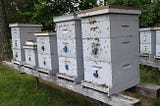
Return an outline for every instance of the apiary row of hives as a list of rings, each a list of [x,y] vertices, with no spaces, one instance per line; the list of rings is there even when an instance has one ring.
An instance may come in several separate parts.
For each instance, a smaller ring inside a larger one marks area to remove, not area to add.
[[[25,57],[24,53],[25,54],[24,52],[23,45],[25,45],[25,42],[28,40],[34,40],[35,42],[36,38],[34,36],[34,32],[40,32],[42,27],[42,25],[25,24],[19,24],[15,23],[17,24],[10,24],[9,26],[11,27],[12,41],[13,58],[13,62],[17,63],[18,64],[19,64],[25,61]],[[17,61],[14,61],[15,60]]]
[[[139,30],[140,34],[140,55],[144,56],[148,56],[152,59],[156,58],[159,59],[160,59],[160,28],[143,28]]]
[[[21,32],[19,35],[20,42],[24,42],[22,43],[20,52],[25,50],[25,54],[23,51],[23,57],[19,55],[20,60],[15,54],[17,52],[13,50],[13,60],[18,61],[23,64],[27,67],[32,66],[39,72],[65,80],[68,80],[80,84],[84,87],[108,94],[108,96],[124,90],[136,85],[140,82],[139,75],[138,52],[139,54],[139,38],[138,34],[139,24],[139,18],[140,10],[131,8],[127,8],[106,6],[82,11],[77,15],[70,15],[66,16],[54,17],[54,21],[56,24],[56,33],[42,32],[38,32],[35,30],[36,33],[32,33],[32,37],[30,37]],[[11,24],[10,26],[12,29],[17,28],[21,29],[22,26],[19,24]],[[15,38],[16,35],[12,34],[12,40],[16,39]],[[36,43],[30,40],[35,40],[31,38],[36,38],[36,42]],[[27,29],[28,33],[31,31]],[[14,41],[13,40],[13,46],[14,48]]]

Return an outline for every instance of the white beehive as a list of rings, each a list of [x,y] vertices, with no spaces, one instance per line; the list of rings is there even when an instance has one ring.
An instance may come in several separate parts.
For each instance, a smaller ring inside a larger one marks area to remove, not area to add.
[[[106,6],[104,7],[100,7],[79,12],[79,17],[81,17],[82,25],[82,34],[84,62],[84,80],[82,84],[85,87],[97,90],[97,91],[104,92],[108,94],[108,96],[124,90],[133,86],[134,86],[140,82],[139,73],[138,55],[139,47],[139,36],[138,38],[139,21],[138,16],[139,18],[140,11],[136,9],[119,7]]]
[[[159,59],[160,59],[160,28],[155,28],[156,30],[156,56],[155,57]]]
[[[15,24],[10,24],[9,27],[11,27],[12,43],[13,59],[12,63],[13,61],[13,63],[22,64],[25,59],[24,50],[22,46],[26,44],[24,43],[28,40],[36,40],[35,36],[34,35],[35,32],[37,32],[41,31],[42,25],[34,24],[25,24],[13,23]]]
[[[156,29],[154,28],[143,28],[139,30],[140,38],[140,55],[144,56],[147,55],[145,56],[150,56],[152,59],[155,55],[156,51]]]
[[[38,60],[37,49],[37,45],[35,41],[27,41],[25,45],[23,46],[25,53],[25,61],[24,66],[30,68],[34,69],[35,70],[38,65]]]
[[[50,32],[38,32],[40,33],[35,33],[35,35],[37,39],[37,43],[38,59],[38,71],[44,73],[51,75],[55,74],[57,73],[59,69],[58,68],[58,62],[57,47],[57,42],[56,33]]]
[[[59,73],[57,76],[60,78],[66,79],[77,83],[84,79],[83,64],[82,46],[81,29],[81,22],[80,18],[77,17],[77,15],[70,15],[68,16],[62,16],[54,18],[54,22],[56,23],[57,39],[58,47],[59,65]]]

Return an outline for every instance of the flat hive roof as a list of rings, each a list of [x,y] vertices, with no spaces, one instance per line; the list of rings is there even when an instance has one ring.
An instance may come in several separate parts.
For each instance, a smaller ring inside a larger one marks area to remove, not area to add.
[[[141,13],[140,9],[131,7],[127,7],[117,6],[101,6],[103,7],[98,7],[86,10],[80,11],[78,15],[80,17],[84,17],[96,15],[105,14],[110,14],[108,13],[112,14],[110,13],[115,14],[130,14],[137,15],[141,14]]]
[[[31,24],[19,23],[13,23],[9,24],[9,27],[42,27],[42,25],[40,24]]]

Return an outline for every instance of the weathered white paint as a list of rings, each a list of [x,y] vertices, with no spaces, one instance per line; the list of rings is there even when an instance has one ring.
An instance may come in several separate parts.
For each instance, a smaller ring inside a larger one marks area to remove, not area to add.
[[[23,46],[23,48],[25,52],[25,60],[24,65],[27,67],[34,68],[38,66],[38,62],[37,47],[36,42],[31,41],[27,41],[25,46]]]
[[[92,89],[107,93],[108,96],[119,92],[134,86],[140,82],[139,73],[138,59],[139,45],[138,28],[139,27],[138,23],[139,23],[138,17],[140,13],[140,11],[135,9],[129,9],[116,7],[112,8],[112,7],[109,6],[105,7],[101,7],[87,10],[80,12],[78,16],[82,18],[82,34],[83,50],[84,60],[83,58],[84,64],[84,80],[82,83],[83,86],[89,89]]]
[[[156,32],[157,28],[141,28],[143,29],[139,29],[140,36],[139,34],[140,38],[140,54],[143,55],[147,55],[151,58],[152,58],[153,60],[156,55]]]
[[[37,44],[38,60],[38,71],[43,72],[50,74],[56,74],[58,71],[59,70],[58,65],[58,61],[57,46],[57,39],[56,35],[57,37],[56,33],[50,32],[38,32],[40,33],[35,33],[35,35],[37,40]]]
[[[83,65],[82,44],[81,26],[81,20],[75,15],[68,15],[70,16],[65,16],[55,17],[54,20],[55,24],[56,22],[57,37],[59,62],[59,72],[58,77],[61,78],[74,81],[74,82],[79,83],[84,78]]]
[[[42,25],[34,24],[23,24],[15,23],[13,24],[9,24],[9,27],[11,27],[12,40],[13,60],[15,61],[19,61],[17,62],[21,63],[25,61],[25,53],[23,48],[21,47],[26,44],[24,43],[28,40],[36,40],[35,36],[34,38],[34,33],[37,32],[41,31]],[[18,57],[16,55],[17,53]]]

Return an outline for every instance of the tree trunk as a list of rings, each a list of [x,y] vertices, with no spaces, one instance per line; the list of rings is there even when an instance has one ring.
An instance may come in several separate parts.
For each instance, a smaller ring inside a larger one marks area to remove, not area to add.
[[[5,58],[9,55],[10,48],[9,43],[9,34],[7,22],[6,18],[6,14],[4,0],[0,0],[0,59]]]

